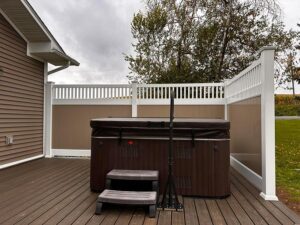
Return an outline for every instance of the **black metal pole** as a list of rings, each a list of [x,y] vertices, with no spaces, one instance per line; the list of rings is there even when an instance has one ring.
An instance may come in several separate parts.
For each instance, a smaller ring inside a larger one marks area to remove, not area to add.
[[[176,189],[174,176],[173,171],[174,162],[173,145],[173,131],[174,123],[173,125],[174,117],[174,101],[175,95],[173,90],[171,90],[170,101],[170,116],[169,135],[169,139],[168,160],[168,176],[162,200],[159,204],[158,207],[163,209],[172,209],[179,210],[183,209],[183,205],[179,202]]]
[[[173,167],[174,163],[173,152],[173,129],[174,111],[174,92],[175,91],[171,90],[170,103],[170,116],[169,133],[169,158],[169,174],[171,181],[169,182],[172,182],[173,174]],[[169,205],[172,205],[172,186],[173,185],[169,184]]]

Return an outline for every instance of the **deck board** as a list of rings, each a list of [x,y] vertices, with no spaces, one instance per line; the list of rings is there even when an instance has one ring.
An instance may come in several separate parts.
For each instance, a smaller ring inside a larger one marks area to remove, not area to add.
[[[264,201],[259,195],[259,191],[233,169],[231,172],[231,196],[225,199],[209,199],[186,197],[180,197],[180,201],[184,203],[184,212],[168,211],[157,211],[157,218],[148,218],[148,211],[147,207],[130,207],[110,206],[104,207],[102,215],[94,215],[95,209],[95,205],[98,194],[90,192],[89,187],[89,159],[41,159],[0,171],[0,224],[55,224],[68,225],[75,224],[80,225],[84,224],[107,225],[111,224],[122,225],[188,225],[241,224],[251,225],[264,224],[279,224],[283,225],[296,224],[300,224],[300,217],[294,212],[289,209],[281,202]]]
[[[231,173],[236,175],[231,177],[232,178],[230,179],[235,181],[241,185],[249,191],[265,208],[268,209],[271,214],[281,223],[287,225],[293,224],[295,223],[269,201],[265,201],[259,196],[259,192],[251,185],[244,179],[240,176],[239,177],[236,171],[231,171],[233,172]]]
[[[114,225],[119,217],[120,215],[120,210],[116,209],[118,208],[114,208],[110,210],[109,210],[106,216],[102,222],[101,221],[101,225]]]
[[[134,210],[133,206],[132,208],[131,206],[130,208],[123,210],[120,215],[118,219],[115,224],[116,225],[118,225],[129,224],[131,220]]]
[[[16,224],[28,224],[32,222],[37,219],[44,214],[49,210],[54,207],[65,198],[68,196],[82,184],[84,178],[84,172],[83,175],[80,174],[73,179],[75,180],[70,181],[68,184],[72,185],[72,187],[60,187],[59,185],[60,190],[53,193],[49,195],[38,203],[39,204],[34,204],[15,216],[14,217],[15,220],[18,217],[22,217],[20,218],[21,220]]]
[[[224,225],[226,225],[225,219],[220,210],[215,200],[206,200],[206,202],[210,215],[212,219],[213,224]]]
[[[200,224],[213,225],[208,209],[206,204],[205,200],[201,199],[195,199],[195,204],[199,221]]]
[[[244,209],[255,225],[267,225],[266,221],[263,218],[243,195],[237,190],[235,186],[231,185],[231,190],[232,194],[237,200],[240,204],[243,209]]]
[[[44,173],[40,174],[33,180],[28,183],[25,183],[20,185],[16,185],[10,184],[12,186],[6,191],[2,191],[3,195],[0,197],[0,201],[2,202],[4,207],[8,202],[14,202],[17,198],[19,202],[20,201],[20,197],[15,193],[21,193],[24,195],[26,192],[26,197],[28,197],[32,195],[37,195],[36,191],[41,189],[46,186],[48,187],[48,185],[52,182],[60,181],[59,180],[59,178],[68,176],[68,174],[73,175],[74,173],[73,169],[75,168],[76,164],[75,164],[71,166],[65,166],[67,167],[56,169],[58,170],[53,170],[52,173],[47,173],[47,176],[43,176]],[[79,166],[78,164],[78,168],[79,170]]]
[[[190,198],[184,198],[184,201],[183,201],[185,209],[185,223],[186,225],[190,225],[199,224],[198,220],[197,213],[194,201],[194,199],[189,197]]]
[[[72,172],[67,177],[66,173],[59,176],[53,176],[57,179],[51,180],[42,186],[37,185],[34,191],[27,192],[20,190],[15,193],[16,198],[14,198],[9,202],[3,202],[0,212],[1,215],[0,220],[1,225],[7,218],[14,217],[14,220],[21,215],[21,216],[25,215],[23,211],[31,207],[39,207],[43,199],[52,194],[55,195],[60,192],[58,190],[65,188],[67,189],[69,184],[68,181],[73,178],[76,171],[72,170]],[[87,174],[79,180],[80,181],[87,176]]]
[[[231,181],[240,191],[244,196],[262,217],[267,222],[272,224],[273,225],[280,225],[280,222],[270,213],[268,209],[263,206],[258,200],[245,189],[245,187],[238,183],[237,183],[235,179],[231,179]]]
[[[235,215],[240,222],[241,224],[246,225],[254,225],[254,224],[248,215],[242,207],[238,202],[232,194],[231,196],[226,199],[226,200],[233,211]]]
[[[129,225],[139,225],[144,223],[145,217],[146,216],[145,213],[145,209],[143,208],[137,208],[137,209],[134,213],[130,221]],[[125,222],[123,219],[122,224],[126,224],[126,220]]]
[[[171,225],[172,217],[172,212],[170,211],[160,211],[159,214],[158,221],[158,225]]]
[[[240,223],[236,216],[235,215],[231,208],[227,202],[228,201],[220,200],[216,200],[217,204],[227,224],[238,225],[240,225]]]

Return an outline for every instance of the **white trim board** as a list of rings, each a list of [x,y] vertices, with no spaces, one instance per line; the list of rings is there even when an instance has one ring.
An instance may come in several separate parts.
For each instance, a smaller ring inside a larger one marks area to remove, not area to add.
[[[280,200],[276,197],[278,196],[272,195],[266,195],[265,193],[261,192],[260,195],[264,200],[271,201],[277,201]]]
[[[262,177],[257,174],[232,156],[230,156],[230,162],[231,166],[235,169],[251,183],[261,191],[262,191],[262,187],[263,181]],[[271,201],[278,201],[278,199],[276,195],[266,195],[265,193],[261,192],[260,195],[264,200]]]
[[[23,34],[17,27],[4,12],[0,7],[0,13],[7,21],[14,29],[23,39],[28,45],[29,42],[28,40]]]
[[[235,158],[232,156],[230,156],[230,162],[231,166],[235,169],[242,175],[251,183],[261,191],[262,189],[262,177],[260,176],[256,173],[247,167]]]
[[[227,98],[227,105],[237,103],[243,101],[254,98],[259,97],[261,97],[262,93],[257,91],[257,90],[261,88],[261,85],[255,87],[242,92],[238,94],[236,94],[232,96]],[[258,92],[255,93],[251,93],[249,92],[253,90]]]
[[[44,60],[43,60],[38,57],[31,55],[30,52],[29,46],[30,42],[28,40],[23,34],[17,27],[4,12],[0,7],[0,13],[7,21],[13,28],[22,38],[26,43],[26,54],[27,56],[37,60],[41,62],[44,62]]]
[[[40,155],[32,157],[17,161],[2,165],[0,165],[0,170],[3,169],[14,166],[24,163],[38,159],[42,158],[45,156],[43,155]]]
[[[52,149],[52,155],[55,157],[90,157],[91,155],[91,150],[89,149],[57,149]]]

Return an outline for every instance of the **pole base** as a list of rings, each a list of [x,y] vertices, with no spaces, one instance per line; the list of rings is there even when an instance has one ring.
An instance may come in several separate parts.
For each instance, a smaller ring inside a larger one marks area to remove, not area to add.
[[[163,202],[159,202],[157,206],[158,211],[159,210],[176,211],[183,211],[184,208],[182,204],[178,202],[177,204],[175,199],[172,199],[170,202],[167,198],[166,200],[163,204]]]

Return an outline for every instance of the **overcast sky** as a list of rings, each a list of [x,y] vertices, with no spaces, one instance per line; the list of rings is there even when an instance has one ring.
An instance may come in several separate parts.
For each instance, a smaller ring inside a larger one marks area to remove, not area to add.
[[[130,24],[134,13],[143,8],[143,0],[63,0],[28,0],[32,5],[55,37],[67,53],[81,63],[80,67],[72,67],[51,76],[50,80],[59,83],[66,83],[70,84],[77,83],[109,84],[128,83],[126,76],[129,72],[123,54],[127,54],[132,52],[131,44],[133,40],[131,35]],[[300,6],[300,0],[279,0],[280,4],[283,10],[283,18],[288,28],[296,28],[296,24],[300,22],[300,16],[299,12]]]

